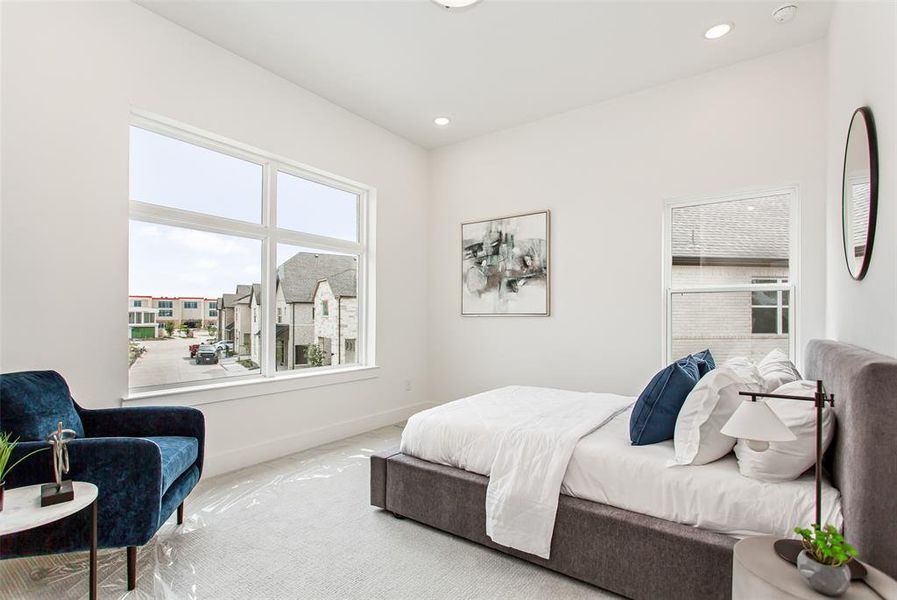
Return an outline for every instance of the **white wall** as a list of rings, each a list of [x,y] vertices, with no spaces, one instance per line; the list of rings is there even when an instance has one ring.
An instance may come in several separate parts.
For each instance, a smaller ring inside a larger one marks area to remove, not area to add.
[[[87,407],[117,406],[127,391],[126,322],[123,301],[128,295],[128,120],[131,107],[147,110],[376,187],[379,193],[377,296],[379,378],[373,380],[206,405],[208,473],[250,463],[402,419],[422,403],[426,376],[426,305],[418,300],[426,294],[425,253],[412,250],[425,247],[427,158],[423,150],[275,76],[129,2],[108,3],[3,3],[2,36],[2,275],[3,301],[0,319],[0,371],[53,368],[65,375],[77,400]],[[404,392],[404,380],[411,380],[414,391]]]
[[[435,151],[431,155],[431,195],[429,251],[429,353],[431,398],[438,403],[493,386],[515,383],[637,394],[661,365],[662,206],[665,199],[726,193],[749,187],[798,183],[802,209],[799,344],[824,333],[825,253],[825,47],[820,42],[588,107]],[[552,317],[460,318],[460,222],[547,208],[552,211]]]
[[[516,383],[636,393],[659,366],[661,354],[661,228],[663,199],[720,194],[755,186],[799,185],[802,209],[799,343],[826,334],[893,354],[897,351],[897,254],[895,193],[894,103],[894,5],[847,5],[836,10],[830,39],[440,149],[428,156],[424,151],[130,3],[3,3],[0,135],[2,182],[0,370],[56,368],[68,379],[79,402],[90,407],[116,406],[127,390],[126,322],[121,304],[127,293],[128,118],[131,107],[150,111],[378,187],[378,379],[206,405],[208,473],[244,465],[400,419],[431,401],[444,401],[493,386]],[[460,222],[544,208],[552,209],[552,316],[548,318],[460,318]],[[879,229],[870,275],[860,285],[847,278],[840,247],[840,155],[850,111],[861,104],[871,104],[878,123],[882,171]]]
[[[828,41],[828,86],[827,261],[827,332],[830,337],[862,346],[897,357],[897,202],[897,92],[897,41],[897,4],[890,2],[853,2],[839,4],[835,10],[830,27]],[[844,260],[841,227],[841,178],[847,130],[854,110],[863,105],[871,107],[877,130],[880,174],[878,221],[869,270],[864,280],[857,282],[850,278]]]

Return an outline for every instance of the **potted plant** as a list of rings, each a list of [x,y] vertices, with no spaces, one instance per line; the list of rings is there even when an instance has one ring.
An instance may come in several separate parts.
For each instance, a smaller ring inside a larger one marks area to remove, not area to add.
[[[8,465],[11,456],[14,449],[18,443],[18,438],[15,440],[11,440],[11,434],[0,431],[0,511],[3,511],[3,499],[6,475],[16,466],[30,456],[43,450],[47,450],[49,447],[40,448],[24,456],[11,465]]]
[[[827,525],[824,529],[815,523],[810,529],[796,527],[794,531],[802,537],[803,549],[797,559],[797,566],[802,579],[812,588],[818,592],[828,596],[840,596],[848,589],[851,579],[850,567],[846,564],[858,555],[856,550],[848,544],[835,526]]]

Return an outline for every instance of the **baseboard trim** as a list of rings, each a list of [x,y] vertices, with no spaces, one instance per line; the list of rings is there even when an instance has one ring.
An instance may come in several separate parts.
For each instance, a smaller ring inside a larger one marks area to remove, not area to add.
[[[205,479],[251,466],[304,450],[387,426],[404,420],[416,413],[436,405],[431,403],[417,403],[365,416],[361,418],[337,423],[316,429],[284,436],[206,456],[204,460],[203,479]]]

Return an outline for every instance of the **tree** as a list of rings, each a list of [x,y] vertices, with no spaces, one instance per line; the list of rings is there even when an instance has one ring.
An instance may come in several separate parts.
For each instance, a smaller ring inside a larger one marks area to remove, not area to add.
[[[314,344],[308,346],[307,357],[309,365],[313,367],[319,367],[323,365],[324,359],[324,352],[320,345]]]
[[[174,323],[169,321],[164,323],[164,329],[169,337],[173,335],[175,328]]]

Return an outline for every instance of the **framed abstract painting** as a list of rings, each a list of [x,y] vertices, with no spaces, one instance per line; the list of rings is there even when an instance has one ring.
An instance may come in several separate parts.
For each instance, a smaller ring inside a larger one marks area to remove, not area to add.
[[[550,212],[545,211],[462,224],[462,316],[548,316],[550,312],[549,259]]]

